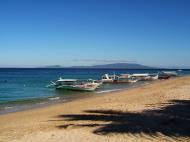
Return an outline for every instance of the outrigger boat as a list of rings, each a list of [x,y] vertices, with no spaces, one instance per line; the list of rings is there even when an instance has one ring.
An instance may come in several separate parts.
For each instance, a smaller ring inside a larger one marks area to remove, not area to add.
[[[93,91],[97,89],[99,86],[100,88],[101,83],[91,79],[86,81],[79,80],[75,79],[62,79],[60,76],[59,80],[58,80],[55,82],[51,82],[51,84],[46,87],[55,87],[57,89],[71,90],[82,91]]]
[[[139,80],[130,76],[132,75],[126,74],[122,74],[118,77],[117,82],[120,83],[134,83],[138,81]]]
[[[167,75],[171,77],[175,77],[178,76],[178,72],[174,71],[162,71],[161,74],[163,74]]]
[[[158,73],[158,78],[161,79],[169,79],[171,77],[175,77],[179,76],[178,72],[174,71],[162,71]]]
[[[141,73],[143,74],[138,73],[140,74],[134,74],[130,75],[131,78],[135,78],[140,81],[151,81],[159,79],[158,78],[158,74],[154,75],[156,74]]]
[[[126,74],[122,74],[118,76],[114,74],[115,75],[110,75],[106,74],[102,76],[102,82],[105,83],[134,83],[138,81],[139,80],[130,76],[132,75]]]
[[[106,74],[102,76],[102,83],[112,83],[117,82],[118,75],[117,77],[115,74],[113,75]]]

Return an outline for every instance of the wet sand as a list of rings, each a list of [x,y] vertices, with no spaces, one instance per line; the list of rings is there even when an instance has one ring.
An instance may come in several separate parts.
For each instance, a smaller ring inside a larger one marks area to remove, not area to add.
[[[85,142],[89,142],[94,141],[99,142],[106,141],[110,142],[151,141],[190,141],[190,77],[181,77],[173,79],[161,81],[148,85],[128,90],[109,93],[104,95],[100,95],[82,99],[75,100],[71,102],[49,106],[44,108],[41,108],[8,114],[2,115],[0,117],[0,142],[69,142],[76,142],[80,141]]]

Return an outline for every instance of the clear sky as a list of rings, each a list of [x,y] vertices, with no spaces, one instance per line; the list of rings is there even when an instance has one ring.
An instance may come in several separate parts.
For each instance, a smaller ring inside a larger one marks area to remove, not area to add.
[[[49,65],[62,65],[66,66],[79,65],[86,65],[129,61],[151,66],[172,67],[190,67],[190,0],[0,0],[0,67],[31,67]]]

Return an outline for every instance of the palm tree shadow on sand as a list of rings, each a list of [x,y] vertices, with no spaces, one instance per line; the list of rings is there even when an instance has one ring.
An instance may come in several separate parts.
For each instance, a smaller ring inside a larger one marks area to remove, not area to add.
[[[167,136],[182,137],[190,137],[190,100],[173,100],[166,106],[162,107],[158,109],[149,110],[139,113],[125,112],[110,110],[87,110],[82,114],[61,115],[57,116],[62,119],[57,121],[65,121],[70,124],[64,125],[60,125],[56,127],[61,128],[67,128],[68,126],[81,127],[94,127],[95,129],[92,133],[104,135],[111,133],[129,133],[133,134],[144,133],[150,135],[155,135],[159,132]],[[79,121],[84,123],[80,124],[78,123]],[[70,122],[74,122],[75,123],[70,123]],[[51,120],[56,121],[58,120]]]

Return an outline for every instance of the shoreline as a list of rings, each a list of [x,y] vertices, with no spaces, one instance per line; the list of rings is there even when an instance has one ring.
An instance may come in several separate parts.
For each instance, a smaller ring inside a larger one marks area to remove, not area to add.
[[[185,131],[186,125],[190,128],[187,124],[182,127],[177,123],[180,128],[180,131],[176,128],[179,136],[175,135],[175,131],[169,130],[173,133],[164,133],[168,126],[164,129],[160,126],[154,127],[155,124],[149,125],[153,119],[157,121],[153,122],[166,121],[164,117],[153,116],[149,117],[145,115],[149,111],[165,107],[176,104],[171,100],[176,100],[180,101],[190,100],[189,92],[190,90],[190,76],[184,77],[174,78],[169,80],[159,81],[138,87],[120,91],[108,93],[104,95],[99,95],[78,99],[70,102],[57,104],[41,108],[0,115],[0,141],[7,142],[15,140],[15,142],[25,142],[23,141],[38,142],[45,141],[58,142],[63,140],[72,142],[81,140],[82,141],[124,141],[126,138],[129,141],[141,140],[142,141],[170,141],[168,140],[177,141],[179,140],[184,141],[190,140],[189,132],[183,133],[182,129],[184,127]],[[129,131],[127,128],[123,129],[123,125],[130,127],[130,125],[124,121],[122,125],[118,125],[118,116],[123,115],[121,114],[126,113],[122,117],[121,121],[125,120],[133,122],[131,125],[135,125],[131,129],[137,128],[139,132]],[[113,123],[111,133],[107,127],[104,131],[100,129],[102,132],[106,132],[109,134],[95,134],[99,127],[103,128]],[[150,134],[140,127],[141,125],[149,128]],[[153,131],[158,132],[153,138]],[[135,116],[135,119],[130,120],[129,118]],[[121,129],[125,132],[120,133]],[[176,127],[174,126],[170,124],[170,127]],[[137,115],[144,112],[145,114]],[[151,121],[146,124],[147,120]],[[142,135],[138,133],[142,131]],[[117,116],[117,119],[113,118]]]
[[[100,95],[105,95],[111,93],[119,92],[122,91],[126,91],[132,89],[137,88],[157,82],[158,81],[148,81],[150,82],[144,81],[146,82],[140,82],[137,84],[129,84],[132,86],[126,86],[126,88],[114,89],[115,88],[108,90],[99,91],[91,92],[82,92],[84,93],[78,92],[79,94],[76,94],[72,95],[72,97],[65,99],[61,99],[51,100],[53,97],[53,99],[58,97],[61,98],[58,96],[53,96],[43,99],[46,99],[46,101],[42,101],[38,103],[33,103],[21,105],[16,105],[14,106],[8,105],[3,108],[7,108],[9,109],[4,109],[0,110],[0,116],[6,114],[14,113],[19,112],[31,110],[40,108],[44,108],[50,106],[58,104],[67,103],[74,101],[80,100],[81,99],[88,98]],[[41,99],[43,98],[36,98],[36,100]],[[29,101],[31,100],[27,100],[25,101]],[[77,92],[73,92],[76,93],[78,93]],[[126,85],[128,85],[127,83]]]
[[[105,96],[110,95],[121,93],[135,89],[140,89],[138,88],[144,87],[150,85],[152,85],[156,83],[167,81],[167,80],[159,80],[155,81],[147,81],[143,83],[133,86],[126,88],[118,89],[114,89],[110,91],[111,90],[106,90],[100,93],[98,92],[86,92],[83,94],[76,94],[79,95],[75,98],[73,99],[64,100],[60,100],[53,102],[48,102],[44,104],[34,104],[34,106],[30,106],[27,108],[20,109],[15,111],[15,110],[9,112],[1,113],[0,112],[0,117],[4,115],[14,114],[17,113],[31,111],[41,109],[46,109],[46,108],[58,105],[63,105],[69,103],[80,101],[86,99],[92,99],[98,97],[98,98],[101,97]],[[172,78],[168,80],[170,80],[172,80],[176,78]],[[52,98],[54,98],[53,96]]]

